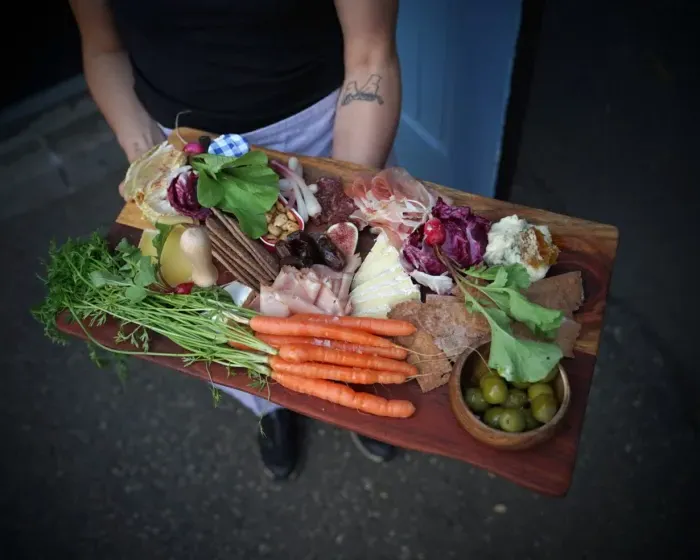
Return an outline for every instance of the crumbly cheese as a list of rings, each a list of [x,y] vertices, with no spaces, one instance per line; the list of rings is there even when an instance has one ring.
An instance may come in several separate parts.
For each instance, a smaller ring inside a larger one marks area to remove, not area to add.
[[[558,249],[553,244],[551,234],[547,226],[530,224],[516,215],[512,215],[504,218],[493,224],[488,234],[488,244],[484,256],[484,261],[491,266],[517,264],[521,264],[526,268],[532,282],[542,279],[547,273],[550,267],[556,260]]]

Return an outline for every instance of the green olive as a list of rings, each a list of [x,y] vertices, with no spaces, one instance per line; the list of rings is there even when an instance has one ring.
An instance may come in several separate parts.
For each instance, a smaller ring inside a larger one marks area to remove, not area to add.
[[[512,382],[511,384],[516,388],[524,390],[528,388],[531,384],[527,382]]]
[[[553,395],[553,390],[551,386],[546,383],[541,382],[531,385],[528,389],[528,396],[531,402],[538,396],[544,394]]]
[[[524,409],[522,410],[525,422],[525,431],[529,431],[538,428],[541,424],[534,417],[531,409]]]
[[[482,359],[478,359],[473,372],[472,377],[472,382],[478,385],[482,378],[488,375],[496,375],[495,371],[488,367],[487,363]]]
[[[514,409],[518,409],[524,407],[528,403],[528,399],[527,395],[523,390],[517,389],[511,389],[508,393],[507,397],[503,404],[504,408]]]
[[[496,406],[488,409],[484,415],[484,422],[492,428],[499,429],[500,425],[499,421],[501,414],[506,410],[501,407]]]
[[[553,395],[549,394],[540,394],[531,401],[531,407],[532,413],[535,419],[542,423],[546,423],[552,420],[557,411],[557,402]]]
[[[489,405],[484,399],[481,389],[477,388],[468,388],[465,394],[465,399],[467,404],[470,409],[476,412],[482,412],[487,409]]]
[[[525,425],[525,419],[522,411],[517,409],[505,409],[499,417],[499,424],[501,429],[507,432],[515,433],[524,431]]]
[[[480,380],[480,385],[485,401],[490,404],[502,404],[506,399],[508,391],[505,381],[499,375],[487,375]]]

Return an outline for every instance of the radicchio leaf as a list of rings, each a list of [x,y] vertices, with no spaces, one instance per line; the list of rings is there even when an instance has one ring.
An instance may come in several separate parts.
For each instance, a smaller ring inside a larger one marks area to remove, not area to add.
[[[204,220],[210,215],[211,211],[209,208],[203,208],[197,200],[197,187],[198,175],[191,169],[184,169],[173,178],[168,189],[168,200],[170,204],[179,214],[193,218],[197,220]]]
[[[488,232],[491,225],[490,221],[474,214],[468,206],[452,206],[444,202],[442,198],[438,198],[432,210],[432,216],[440,220],[444,228],[446,236],[445,240],[441,247],[443,253],[455,262],[458,266],[466,268],[481,263],[488,243]],[[405,260],[413,269],[432,275],[439,275],[447,271],[446,267],[437,257],[432,247],[424,242],[424,226],[420,225],[406,240],[403,246],[403,255]]]

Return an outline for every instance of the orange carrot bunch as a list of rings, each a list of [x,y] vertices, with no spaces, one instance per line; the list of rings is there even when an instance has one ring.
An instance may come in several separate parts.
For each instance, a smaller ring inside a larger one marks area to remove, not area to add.
[[[411,335],[417,329],[410,323],[398,320],[320,315],[297,315],[287,318],[257,316],[250,319],[250,326],[260,340],[277,349],[277,355],[270,357],[271,377],[287,389],[375,415],[399,418],[409,418],[415,411],[415,407],[410,401],[390,399],[354,390],[346,384],[400,384],[418,372],[414,366],[405,362],[408,352],[383,336]]]

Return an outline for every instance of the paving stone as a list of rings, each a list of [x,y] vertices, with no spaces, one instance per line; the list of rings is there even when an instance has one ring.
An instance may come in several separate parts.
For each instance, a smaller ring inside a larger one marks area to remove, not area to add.
[[[74,192],[85,188],[94,187],[95,183],[103,178],[105,174],[117,171],[125,172],[127,167],[128,163],[111,130],[101,115],[96,113],[88,115],[46,135],[46,144],[64,170],[69,189]]]
[[[34,139],[23,142],[10,147],[4,145],[4,150],[0,150],[0,175],[2,179],[0,183],[0,220],[28,211],[67,195],[69,191],[61,168],[52,153],[40,139]]]

